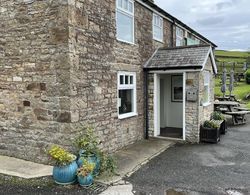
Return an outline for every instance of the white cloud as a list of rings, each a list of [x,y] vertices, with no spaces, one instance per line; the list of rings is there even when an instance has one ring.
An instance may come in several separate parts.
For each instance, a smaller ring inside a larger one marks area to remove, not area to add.
[[[250,48],[250,1],[248,0],[201,0],[190,0],[186,1],[180,0],[155,0],[155,3],[168,12],[182,21],[218,45],[222,49],[233,49],[235,48],[245,50]]]

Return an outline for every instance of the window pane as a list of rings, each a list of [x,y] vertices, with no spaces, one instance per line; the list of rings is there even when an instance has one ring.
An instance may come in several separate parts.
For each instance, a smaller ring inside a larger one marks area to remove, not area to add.
[[[209,99],[209,90],[208,86],[204,86],[204,95],[203,99],[204,103],[208,103]]]
[[[119,114],[124,114],[128,113],[133,112],[133,90],[131,89],[127,90],[119,90],[119,97],[121,100],[121,104],[119,108]]]
[[[122,7],[126,10],[128,10],[128,0],[124,0],[124,7]]]
[[[162,28],[155,26],[154,27],[154,38],[159,39],[157,40],[162,40],[163,39],[162,32]]]
[[[207,84],[208,85],[210,81],[210,76],[209,72],[205,72],[204,75],[204,84],[206,85]]]
[[[128,82],[129,76],[126,75],[125,78],[125,84],[129,84],[129,80]]]
[[[118,7],[122,8],[122,0],[118,0]]]
[[[131,2],[129,2],[129,12],[133,13],[133,3]]]
[[[130,76],[130,84],[133,84],[133,76]]]
[[[129,42],[133,42],[133,18],[122,13],[121,14],[118,10],[117,15],[117,35],[118,39],[120,39]]]
[[[120,75],[120,84],[124,84],[124,76],[122,75]]]

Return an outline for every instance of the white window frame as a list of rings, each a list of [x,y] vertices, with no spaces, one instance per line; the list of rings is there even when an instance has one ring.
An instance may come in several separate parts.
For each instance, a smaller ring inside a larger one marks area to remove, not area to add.
[[[176,27],[176,46],[183,46],[186,44],[184,43],[185,37],[185,30],[177,26]],[[182,40],[182,45],[177,45],[177,40]],[[181,36],[177,33],[179,29],[180,30],[183,32],[183,35]]]
[[[163,18],[160,16],[154,13],[153,14],[152,22],[153,26],[153,39],[160,42],[163,42],[163,36],[164,38],[163,29]],[[161,32],[160,37],[155,36],[156,32],[155,34],[155,29],[158,28],[162,31]],[[158,20],[159,24],[155,23],[155,17],[157,21],[158,19],[159,21]]]
[[[209,71],[204,71],[204,94],[205,92],[205,86],[207,86],[208,93],[206,94],[208,94],[207,101],[208,102],[203,102],[203,106],[207,106],[211,104],[210,101],[210,85],[211,77],[210,79],[211,75]]]
[[[134,22],[135,24],[134,13],[134,0],[127,0],[128,4],[127,5],[128,9],[126,9],[122,7],[120,7],[118,2],[120,1],[118,0],[116,0],[116,29],[117,27],[117,23],[118,19],[117,15],[118,11],[119,13],[127,16],[132,18],[132,42],[118,38],[118,33],[116,33],[116,37],[118,41],[125,42],[125,43],[134,44],[135,38],[135,26]],[[129,3],[132,3],[132,12],[129,11]],[[125,0],[121,0],[122,2],[123,5],[125,1]]]
[[[117,82],[117,105],[118,119],[123,119],[131,117],[136,116],[138,115],[137,110],[137,101],[136,82],[136,73],[134,72],[118,72],[117,77],[118,75]],[[129,89],[133,90],[133,97],[132,112],[124,114],[119,114],[119,110],[121,99],[120,101],[119,94],[119,90],[127,90]],[[120,76],[124,76],[124,80],[123,84],[120,84]],[[125,76],[129,76],[129,77],[128,84],[125,84]],[[131,75],[133,78],[133,84],[130,84],[130,77]]]

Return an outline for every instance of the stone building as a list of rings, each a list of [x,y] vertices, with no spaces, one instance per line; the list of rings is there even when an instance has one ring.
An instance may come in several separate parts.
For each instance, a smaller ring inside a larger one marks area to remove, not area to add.
[[[0,5],[0,148],[0,154],[7,155],[40,162],[47,162],[47,156],[44,149],[51,144],[57,144],[70,148],[79,128],[85,125],[93,126],[102,143],[100,147],[111,152],[142,139],[148,135],[157,136],[161,134],[160,129],[167,129],[171,127],[177,131],[182,128],[182,135],[177,138],[192,142],[198,142],[199,133],[198,128],[201,121],[208,117],[212,109],[213,91],[212,75],[216,70],[213,58],[213,49],[216,45],[186,25],[157,6],[150,0],[15,0],[1,0]],[[164,90],[164,84],[173,90],[172,101],[178,103],[178,109],[182,104],[183,110],[176,115],[177,124],[172,125],[164,122],[167,111],[160,111],[158,104],[165,99],[160,97],[164,92],[167,97],[171,90]],[[169,68],[171,63],[161,64],[160,69],[153,63],[156,57],[163,59],[159,53],[169,52],[181,52],[173,58],[172,64],[185,54],[187,58],[179,61],[175,68]],[[191,101],[186,100],[186,92],[196,92],[196,99]],[[169,79],[177,83],[168,86]],[[197,60],[193,58],[192,52],[196,52]],[[186,65],[193,69],[183,69]],[[181,127],[178,120],[183,124]]]

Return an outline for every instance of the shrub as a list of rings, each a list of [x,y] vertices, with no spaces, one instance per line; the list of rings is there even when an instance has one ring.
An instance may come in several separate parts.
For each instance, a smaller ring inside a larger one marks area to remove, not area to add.
[[[102,175],[108,176],[112,176],[116,174],[117,166],[117,164],[113,156],[112,156],[108,154],[104,154],[104,152],[101,156],[101,164],[100,171]]]
[[[221,112],[215,111],[214,113],[213,111],[211,118],[214,120],[224,120],[225,118],[222,114]]]
[[[246,83],[249,84],[250,84],[250,68],[245,74],[246,79]]]
[[[206,128],[219,128],[219,126],[215,123],[212,121],[207,121],[209,120],[205,121],[203,126]]]
[[[79,136],[75,139],[75,145],[78,149],[79,150],[84,150],[85,155],[97,154],[97,156],[100,152],[100,151],[98,147],[99,142],[97,137],[94,132],[94,129],[90,127],[86,127],[88,128],[83,129],[83,131],[81,131]]]
[[[54,146],[56,145],[52,146],[50,150],[48,152],[49,154],[55,162],[56,165],[59,166],[64,166],[69,164],[75,160],[76,158],[76,156],[70,153],[62,148],[58,146]]]

